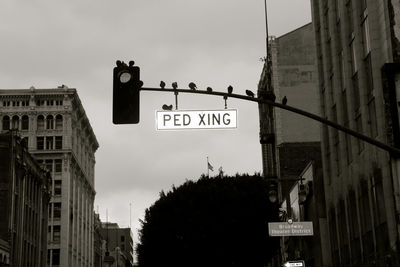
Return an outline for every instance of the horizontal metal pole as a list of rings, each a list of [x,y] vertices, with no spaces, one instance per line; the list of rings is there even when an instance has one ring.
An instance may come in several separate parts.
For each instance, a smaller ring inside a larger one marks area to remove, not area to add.
[[[141,91],[175,92],[187,93],[200,94],[213,95],[220,96],[224,96],[241,99],[254,102],[261,103],[269,105],[290,111],[312,119],[321,123],[332,127],[336,129],[366,142],[382,149],[389,152],[391,156],[400,157],[400,149],[393,147],[362,134],[319,116],[300,109],[272,101],[260,98],[236,94],[229,94],[225,92],[221,92],[215,91],[210,92],[203,90],[180,89],[166,88],[168,89],[154,88],[141,88]]]

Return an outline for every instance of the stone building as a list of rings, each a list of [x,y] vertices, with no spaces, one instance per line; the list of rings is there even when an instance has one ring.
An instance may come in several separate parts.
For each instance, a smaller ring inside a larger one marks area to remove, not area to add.
[[[272,163],[277,169],[279,196],[281,207],[286,213],[284,220],[290,219],[313,221],[314,237],[286,237],[281,239],[281,249],[269,263],[269,266],[282,266],[283,262],[290,260],[301,259],[305,261],[307,266],[326,266],[326,262],[330,260],[323,252],[329,248],[329,240],[323,239],[323,233],[327,233],[325,205],[321,205],[317,203],[324,203],[324,179],[322,172],[320,134],[320,124],[311,119],[283,109],[276,108],[271,112],[261,105],[260,110],[260,136],[269,131],[264,126],[270,124],[270,132],[274,135],[273,144],[275,152],[269,153],[268,144],[262,144],[263,167],[264,171],[270,168],[272,153],[275,153],[276,163]],[[287,100],[287,105],[318,115],[319,113],[318,82],[316,66],[315,46],[313,25],[309,23],[281,36],[269,38],[270,68],[267,61],[264,66],[259,84],[259,98],[264,91],[273,91],[275,101],[281,103],[283,99]],[[299,179],[306,168],[311,174],[308,183],[313,189],[305,202],[300,203],[296,202],[299,187],[301,183]],[[271,78],[270,85],[267,81],[269,74]]]
[[[132,233],[130,228],[120,228],[117,223],[111,223],[107,222],[102,224],[101,231],[100,229],[101,234],[106,241],[106,245],[107,249],[113,257],[114,257],[115,261],[113,266],[120,266],[133,267],[133,244]]]
[[[58,266],[62,267],[77,266],[93,266],[94,256],[94,240],[93,236],[94,230],[93,205],[95,196],[94,181],[95,152],[99,146],[93,131],[77,93],[76,89],[71,89],[65,86],[53,89],[37,89],[33,88],[20,90],[0,90],[0,130],[5,131],[16,129],[26,142],[30,153],[52,173],[52,195],[48,212],[48,249],[47,258],[48,266]]]
[[[41,168],[41,167],[30,154],[27,149],[26,145],[16,132],[12,131],[4,134],[0,134],[0,212],[1,216],[0,221],[0,251],[1,253],[0,266],[37,266],[46,267],[47,243],[47,226],[51,179],[50,173]]]
[[[399,147],[399,126],[398,115],[399,87],[394,78],[399,74],[400,51],[399,42],[400,2],[391,0],[384,1],[366,0],[311,0],[313,22],[315,34],[321,116],[384,143]],[[327,211],[332,261],[332,266],[399,266],[399,216],[400,212],[399,189],[398,155],[392,155],[381,149],[326,126],[322,126],[322,152]]]

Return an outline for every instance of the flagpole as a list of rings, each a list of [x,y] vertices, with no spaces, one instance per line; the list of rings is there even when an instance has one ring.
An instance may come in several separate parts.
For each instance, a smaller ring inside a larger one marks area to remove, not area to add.
[[[207,176],[209,179],[209,164],[208,155],[207,158]]]

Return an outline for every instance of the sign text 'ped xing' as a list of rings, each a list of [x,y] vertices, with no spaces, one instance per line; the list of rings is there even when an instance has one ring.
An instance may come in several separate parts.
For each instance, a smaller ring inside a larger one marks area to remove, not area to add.
[[[207,110],[199,111],[195,110],[169,111],[156,111],[156,124],[157,130],[175,130],[198,129],[237,129],[237,110],[229,109],[225,109],[223,110]]]

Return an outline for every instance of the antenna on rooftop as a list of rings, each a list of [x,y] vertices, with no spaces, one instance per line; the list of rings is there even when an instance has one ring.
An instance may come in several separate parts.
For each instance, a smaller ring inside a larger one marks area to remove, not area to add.
[[[266,33],[266,56],[268,56],[268,51],[269,43],[268,45],[269,40],[268,35],[268,21],[267,17],[268,19],[267,12],[267,0],[264,0],[264,7],[265,17],[265,21],[266,29],[265,27]]]

